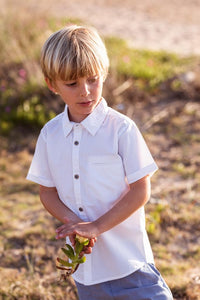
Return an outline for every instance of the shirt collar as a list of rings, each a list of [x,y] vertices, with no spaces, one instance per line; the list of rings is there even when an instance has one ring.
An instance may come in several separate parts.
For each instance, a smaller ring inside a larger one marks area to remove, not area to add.
[[[70,121],[68,115],[68,107],[69,106],[65,105],[64,113],[62,121],[63,129],[65,137],[66,136],[68,136],[71,131],[73,127],[73,123],[71,122]]]
[[[107,103],[103,97],[102,99],[98,105],[95,108],[91,114],[87,117],[80,123],[90,134],[94,136],[102,124],[106,116],[108,109]],[[68,106],[66,105],[65,107],[63,119],[63,125],[64,135],[67,136],[71,131],[73,127],[73,122],[70,122],[68,115]]]

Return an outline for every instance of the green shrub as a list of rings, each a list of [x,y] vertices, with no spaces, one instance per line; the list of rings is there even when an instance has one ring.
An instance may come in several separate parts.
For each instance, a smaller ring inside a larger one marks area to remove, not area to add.
[[[172,77],[176,74],[183,72],[191,63],[194,59],[191,57],[180,57],[174,53],[170,53],[163,51],[137,50],[130,47],[126,41],[114,37],[106,39],[106,43],[111,63],[111,68],[115,69],[115,73],[119,76],[132,77],[137,80],[144,80],[149,88],[154,88],[161,83],[166,80]]]

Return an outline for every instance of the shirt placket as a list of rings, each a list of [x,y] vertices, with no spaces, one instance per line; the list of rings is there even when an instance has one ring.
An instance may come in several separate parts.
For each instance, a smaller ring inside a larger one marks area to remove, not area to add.
[[[82,203],[81,193],[80,182],[80,175],[81,177],[80,170],[80,145],[82,133],[82,126],[79,124],[75,124],[73,130],[73,146],[72,157],[73,175],[74,191],[76,204],[78,208],[79,212],[79,216],[83,219],[84,215],[85,215]]]
[[[74,187],[75,200],[79,211],[79,216],[82,220],[86,220],[87,218],[86,213],[83,206],[81,194],[80,182],[80,178],[82,174],[80,174],[80,146],[82,134],[83,129],[81,124],[75,124],[73,130],[73,144],[72,159]],[[92,267],[91,263],[91,259],[88,260],[87,269],[83,267],[84,278],[86,278],[86,280],[91,280]]]

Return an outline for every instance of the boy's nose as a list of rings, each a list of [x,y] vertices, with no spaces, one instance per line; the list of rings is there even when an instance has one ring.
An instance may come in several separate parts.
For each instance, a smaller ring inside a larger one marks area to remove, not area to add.
[[[88,83],[86,83],[82,85],[81,90],[80,96],[86,96],[90,93],[89,88],[87,84]]]

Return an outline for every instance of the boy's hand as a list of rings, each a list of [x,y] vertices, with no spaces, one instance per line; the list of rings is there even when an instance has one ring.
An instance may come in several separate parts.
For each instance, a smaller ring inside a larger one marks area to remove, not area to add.
[[[86,246],[84,246],[82,253],[81,251],[81,256],[83,256],[85,254],[90,254],[92,253],[92,249],[94,246],[97,240],[96,236],[95,238],[93,238],[89,240],[89,244]],[[75,233],[74,235],[70,235],[69,238],[71,243],[73,247],[75,247],[76,239],[75,241],[76,235]]]
[[[65,224],[62,225],[56,229],[56,233],[57,233],[56,237],[57,239],[64,238],[67,236],[69,236],[77,234],[83,237],[90,239],[94,238],[99,235],[98,230],[98,229],[94,224],[94,222],[77,222],[75,223],[70,220],[66,218],[65,220]]]
[[[81,252],[81,256],[85,254],[91,254],[92,253],[92,249],[94,246],[97,240],[96,236],[95,238],[93,238],[89,240],[89,244],[83,248],[83,251]]]
[[[76,240],[75,241],[76,234],[85,237],[89,239],[89,244],[83,248],[83,253],[90,254],[97,240],[95,232],[97,233],[97,229],[92,222],[84,222],[80,221],[76,223],[73,221],[66,218],[65,219],[65,224],[64,224],[56,229],[56,234],[57,232],[56,239],[66,238],[64,237],[69,236],[69,238],[71,242],[73,247],[75,246]]]

